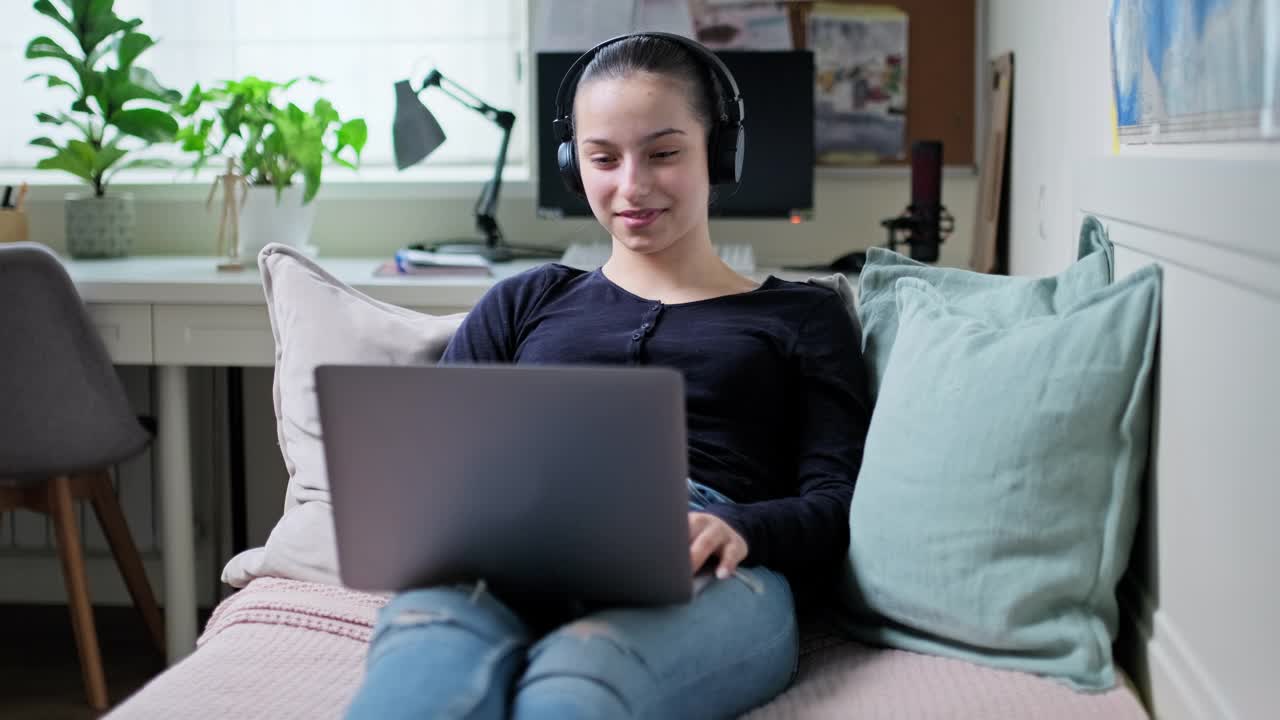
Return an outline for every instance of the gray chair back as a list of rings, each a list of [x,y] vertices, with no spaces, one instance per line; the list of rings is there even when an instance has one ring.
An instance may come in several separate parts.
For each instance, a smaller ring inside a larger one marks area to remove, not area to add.
[[[0,478],[32,480],[109,466],[137,454],[150,439],[133,412],[108,353],[72,281],[54,252],[36,243],[0,244]]]

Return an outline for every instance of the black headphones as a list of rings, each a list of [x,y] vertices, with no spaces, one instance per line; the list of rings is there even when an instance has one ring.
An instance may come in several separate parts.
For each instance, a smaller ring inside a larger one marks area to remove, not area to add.
[[[720,58],[700,43],[679,35],[660,32],[639,32],[606,40],[581,55],[567,71],[560,84],[556,99],[556,118],[553,122],[553,131],[560,142],[557,151],[557,161],[561,177],[569,190],[580,195],[584,194],[571,119],[572,105],[581,73],[601,49],[616,42],[635,37],[653,37],[672,41],[689,50],[710,73],[718,96],[718,117],[713,118],[708,147],[708,171],[711,185],[735,185],[740,182],[745,145],[744,104],[735,79]]]

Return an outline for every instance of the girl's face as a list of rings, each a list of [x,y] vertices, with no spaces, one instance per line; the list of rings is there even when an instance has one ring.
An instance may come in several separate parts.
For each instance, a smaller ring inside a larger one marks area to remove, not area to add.
[[[706,148],[706,130],[689,107],[688,85],[678,80],[645,72],[636,72],[621,78],[594,79],[579,87],[575,101],[575,137],[584,191],[595,216],[617,241],[633,251],[645,254],[657,253],[701,231],[706,232],[709,191]]]

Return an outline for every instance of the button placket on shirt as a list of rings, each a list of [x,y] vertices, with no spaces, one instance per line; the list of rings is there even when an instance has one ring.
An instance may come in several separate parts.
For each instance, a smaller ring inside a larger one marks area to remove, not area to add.
[[[662,303],[656,303],[648,308],[642,317],[639,327],[631,334],[630,356],[633,363],[638,363],[645,340],[653,334],[656,322],[664,307]]]

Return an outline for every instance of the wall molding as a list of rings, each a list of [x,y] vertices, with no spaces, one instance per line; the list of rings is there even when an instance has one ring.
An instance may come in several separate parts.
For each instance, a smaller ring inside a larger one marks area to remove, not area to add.
[[[1134,678],[1155,720],[1242,720],[1213,682],[1211,676],[1183,638],[1170,614],[1158,609],[1148,591],[1136,582],[1127,582],[1120,587],[1121,606],[1134,628],[1140,644],[1139,652],[1145,657],[1145,667],[1136,670],[1146,675]]]
[[[1276,215],[1275,162],[1242,160],[1104,156],[1080,162],[1075,177],[1075,207],[1080,211],[1121,221],[1169,236],[1275,264],[1280,264],[1280,232],[1258,233],[1261,222]]]
[[[1238,720],[1268,716],[1276,688],[1256,665],[1274,637],[1263,598],[1276,581],[1276,573],[1258,567],[1258,537],[1274,538],[1266,512],[1269,484],[1276,452],[1263,432],[1279,388],[1267,359],[1280,347],[1273,322],[1280,298],[1280,234],[1274,231],[1277,165],[1273,158],[1096,156],[1075,161],[1073,211],[1077,225],[1085,214],[1100,218],[1115,245],[1118,267],[1130,269],[1154,260],[1166,269],[1151,475],[1144,508],[1150,522],[1141,528],[1139,561],[1120,588],[1126,636],[1117,647],[1154,717],[1158,720]],[[1205,561],[1221,563],[1206,572]]]

